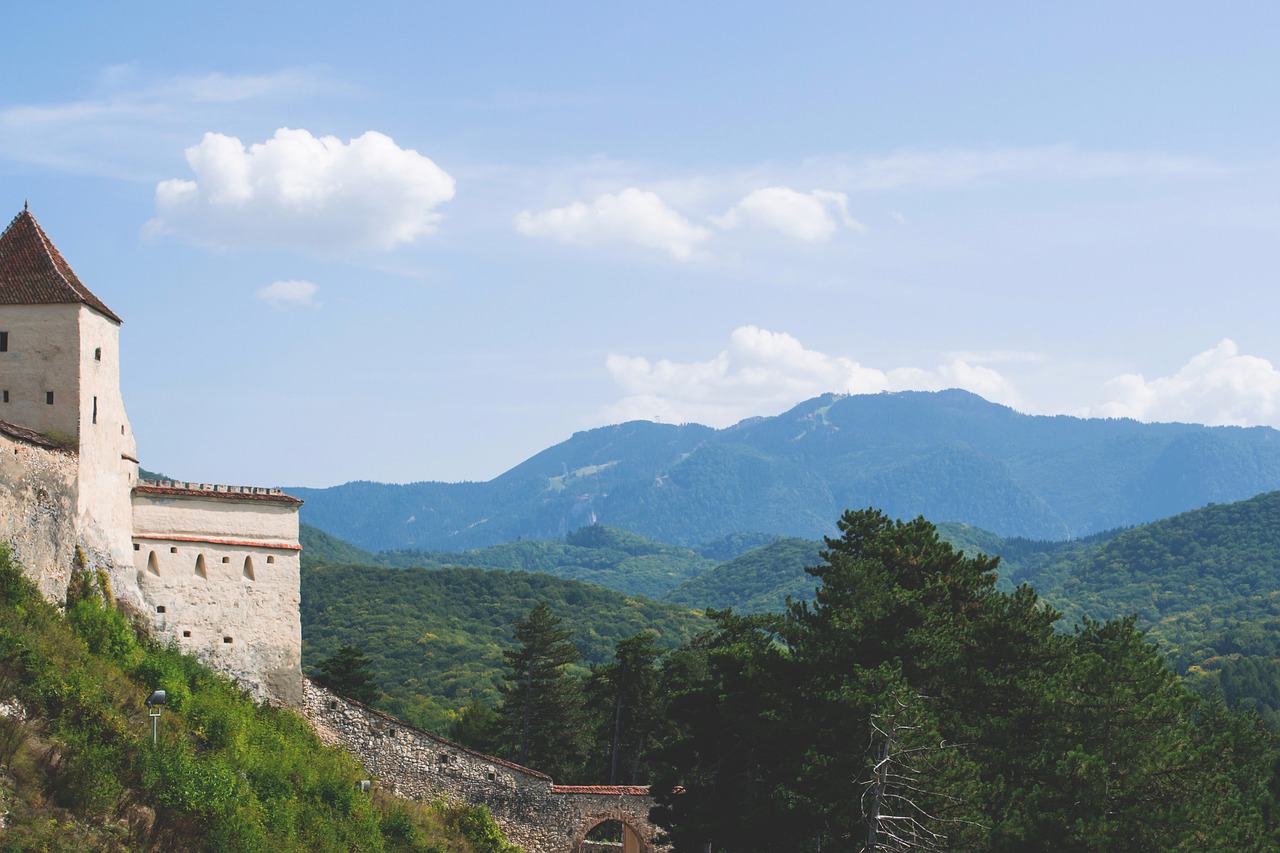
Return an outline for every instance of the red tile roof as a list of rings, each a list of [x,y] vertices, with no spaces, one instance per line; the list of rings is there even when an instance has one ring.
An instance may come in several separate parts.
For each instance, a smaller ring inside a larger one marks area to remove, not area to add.
[[[34,430],[0,420],[0,432],[12,438],[34,445],[50,449],[62,450],[72,453],[76,452],[76,447],[68,447],[53,440]]]
[[[563,794],[586,794],[620,796],[624,795],[645,796],[650,795],[650,788],[646,786],[590,786],[568,785],[552,785],[552,793]]]
[[[25,207],[0,235],[0,304],[49,304],[82,303],[117,323],[123,322],[104,303],[84,286],[32,215]]]

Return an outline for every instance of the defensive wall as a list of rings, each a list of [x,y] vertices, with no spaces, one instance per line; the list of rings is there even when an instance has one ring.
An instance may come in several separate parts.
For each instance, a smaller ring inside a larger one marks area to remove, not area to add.
[[[78,458],[76,453],[59,445],[33,430],[0,421],[0,542],[8,543],[15,559],[21,563],[45,596],[54,601],[64,600],[78,543],[76,493]]]
[[[136,581],[156,634],[236,680],[258,698],[299,708],[302,700],[298,500],[277,489],[163,481],[140,480],[132,490],[132,545]]]
[[[304,713],[325,743],[343,747],[358,757],[377,783],[398,796],[424,801],[444,796],[487,807],[509,841],[532,853],[583,853],[610,849],[622,853],[655,853],[666,848],[655,846],[656,829],[647,818],[653,802],[646,787],[614,786],[560,786],[543,773],[471,750],[332,692],[304,678]],[[625,828],[623,845],[599,845],[584,841],[591,829],[605,821],[618,821]]]

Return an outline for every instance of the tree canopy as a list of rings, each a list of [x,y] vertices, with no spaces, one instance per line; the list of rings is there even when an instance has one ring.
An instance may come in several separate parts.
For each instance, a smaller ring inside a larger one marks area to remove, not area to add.
[[[1278,757],[1275,738],[1256,717],[1232,713],[1187,691],[1131,619],[1085,623],[1072,635],[1054,629],[1059,616],[1025,586],[1008,593],[996,588],[997,559],[956,551],[926,520],[895,521],[875,509],[845,513],[812,575],[819,581],[816,597],[775,616],[714,612],[716,627],[681,653],[684,680],[673,683],[666,714],[670,728],[654,760],[660,819],[679,851],[700,851],[710,842],[717,851],[855,849],[868,850],[957,849],[993,851],[1271,849],[1279,842],[1275,816]]]

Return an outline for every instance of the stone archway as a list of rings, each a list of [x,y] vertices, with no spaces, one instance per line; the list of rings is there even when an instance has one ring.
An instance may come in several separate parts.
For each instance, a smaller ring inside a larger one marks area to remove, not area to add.
[[[630,817],[616,813],[589,815],[575,833],[571,853],[595,853],[603,848],[622,853],[654,853],[653,846],[646,837],[644,829],[634,825]],[[622,825],[622,840],[620,844],[600,845],[586,841],[587,835],[598,826],[611,820]]]

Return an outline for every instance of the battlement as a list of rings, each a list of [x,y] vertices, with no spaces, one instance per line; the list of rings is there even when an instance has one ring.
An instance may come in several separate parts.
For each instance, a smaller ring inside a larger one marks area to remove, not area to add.
[[[275,488],[213,484],[166,480],[155,480],[139,479],[134,489],[134,494],[145,494],[238,499],[269,500],[297,504],[302,504],[301,500],[285,493],[281,489]]]

